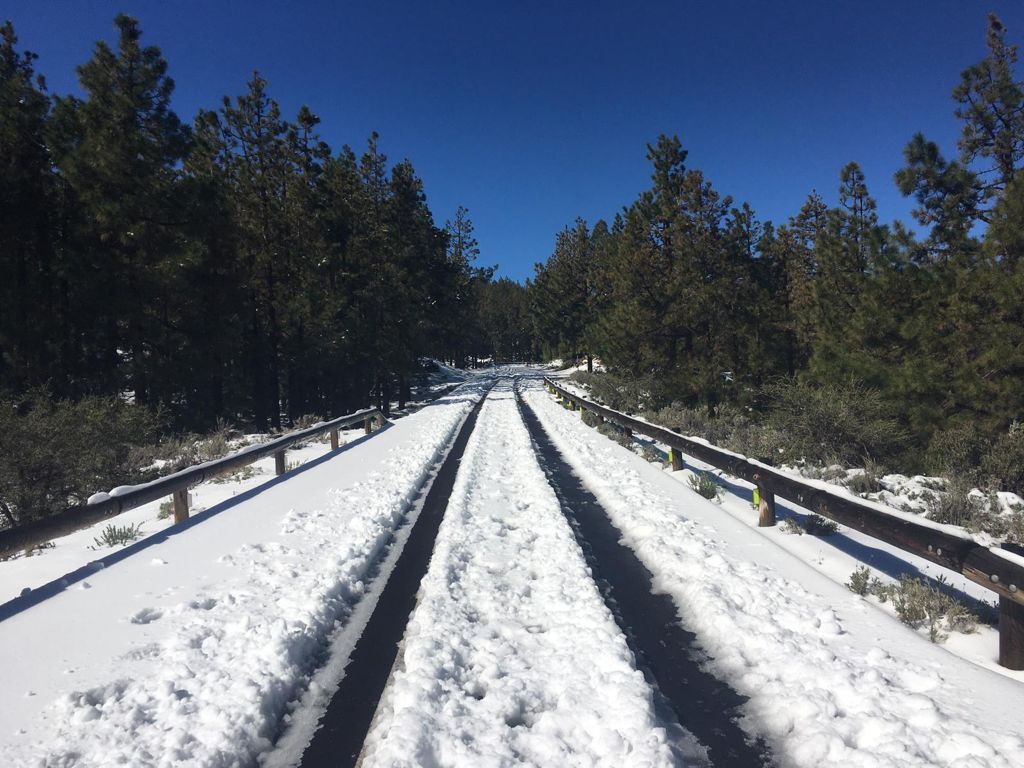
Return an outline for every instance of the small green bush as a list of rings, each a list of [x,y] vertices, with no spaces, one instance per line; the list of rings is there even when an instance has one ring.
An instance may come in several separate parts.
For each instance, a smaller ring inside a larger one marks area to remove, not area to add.
[[[296,430],[309,428],[326,420],[321,415],[315,414],[303,414],[293,420],[292,429]]]
[[[840,528],[836,522],[818,515],[813,514],[806,517],[803,523],[803,527],[806,532],[813,536],[827,536],[836,534]]]
[[[157,519],[162,520],[169,518],[173,513],[173,500],[167,500],[160,503],[158,510]]]
[[[794,535],[803,535],[805,531],[801,525],[793,518],[786,518],[780,526],[780,530],[784,533]]]
[[[704,498],[711,500],[718,500],[720,496],[720,489],[718,485],[707,472],[697,472],[689,477],[688,482],[691,488]]]
[[[863,596],[867,596],[870,579],[870,569],[862,565],[856,567],[847,584],[848,588],[856,594]]]
[[[230,442],[235,432],[224,420],[218,420],[216,428],[208,434],[202,436],[192,433],[166,437],[157,447],[148,450],[151,454],[148,464],[154,459],[161,459],[166,463],[160,472],[165,473],[178,471],[192,466],[221,458],[231,453],[232,449]]]
[[[105,547],[123,546],[133,542],[141,537],[141,523],[133,524],[129,524],[122,526],[117,526],[113,524],[108,524],[99,537],[94,538],[96,548]]]
[[[589,389],[592,384],[594,377],[600,375],[595,373],[590,373],[586,371],[576,371],[569,375],[567,380]]]
[[[980,518],[985,514],[983,502],[976,496],[970,494],[971,487],[969,482],[960,477],[952,479],[944,493],[935,494],[929,506],[928,517],[935,522],[971,528],[983,528]]]
[[[592,411],[586,410],[581,411],[581,419],[584,424],[590,427],[598,427],[602,422],[601,417]]]
[[[873,472],[866,471],[862,473],[853,475],[846,483],[847,487],[852,493],[863,496],[881,491],[882,487],[878,479]]]
[[[229,473],[219,475],[211,480],[212,483],[222,484],[238,482],[250,479],[260,474],[260,471],[252,465],[248,465]]]
[[[883,463],[900,455],[907,441],[907,435],[888,401],[877,391],[854,380],[848,383],[832,382],[816,385],[794,379],[784,379],[765,386],[764,393],[769,402],[768,425],[789,439],[794,457],[820,464],[838,462],[852,467],[869,458]]]
[[[973,484],[978,482],[982,457],[992,441],[983,435],[973,422],[966,422],[948,427],[933,434],[925,454],[925,466],[930,473],[935,475],[960,477]]]
[[[640,379],[608,373],[593,373],[577,379],[575,373],[572,379],[589,386],[591,397],[610,408],[631,414],[639,412],[652,401],[653,382],[648,379]]]
[[[1000,436],[985,453],[981,460],[981,471],[987,482],[995,489],[1024,494],[1024,424],[1015,421],[1006,433]]]
[[[115,398],[87,397],[77,402],[54,400],[44,389],[34,389],[18,397],[0,398],[0,480],[0,525],[11,526],[48,516],[75,504],[81,504],[98,489],[133,483],[146,479],[135,460],[138,448],[155,443],[159,427],[158,417],[150,411]]]
[[[891,600],[900,621],[915,629],[926,627],[931,641],[935,643],[945,641],[950,631],[969,634],[977,629],[978,615],[964,604],[945,593],[942,589],[946,584],[945,578],[940,576],[934,585],[923,579],[902,575],[898,583],[885,585],[878,579],[867,580],[867,568],[859,567],[854,573],[848,586],[856,592],[855,586],[864,589],[884,602]]]
[[[632,448],[633,442],[631,438],[627,436],[622,430],[611,423],[606,421],[597,426],[597,431],[601,434],[611,439],[628,448]]]
[[[644,444],[641,450],[642,457],[648,462],[662,464],[665,460],[664,455],[652,446]]]

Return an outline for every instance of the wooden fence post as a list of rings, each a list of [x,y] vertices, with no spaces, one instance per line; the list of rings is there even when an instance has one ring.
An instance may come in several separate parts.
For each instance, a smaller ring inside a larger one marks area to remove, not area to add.
[[[283,450],[274,453],[276,475],[280,476],[284,474],[286,470],[285,451]]]
[[[999,664],[1011,670],[1024,670],[1024,605],[1004,596],[1000,596],[999,631]]]
[[[364,421],[364,430],[365,434],[370,434],[372,431],[372,420],[369,416]]]
[[[677,450],[670,447],[669,452],[669,459],[672,471],[679,471],[685,468],[681,453]]]
[[[337,450],[339,446],[339,433],[338,429],[332,429],[330,432],[330,442],[332,450]]]
[[[183,522],[189,518],[189,511],[188,488],[173,492],[173,508],[174,522],[179,523]]]
[[[759,516],[758,527],[773,527],[776,523],[775,497],[773,492],[768,488],[762,476],[758,473],[754,477],[757,487],[759,499]]]

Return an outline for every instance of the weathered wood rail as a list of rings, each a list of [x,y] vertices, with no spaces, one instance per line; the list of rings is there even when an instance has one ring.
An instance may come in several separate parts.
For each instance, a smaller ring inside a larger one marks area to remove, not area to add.
[[[1024,670],[1024,566],[1021,558],[1000,550],[985,547],[951,526],[941,526],[925,520],[915,520],[879,504],[835,493],[804,479],[780,471],[764,463],[677,433],[595,403],[545,378],[548,389],[572,409],[587,410],[616,425],[628,434],[639,433],[669,447],[673,471],[683,468],[682,453],[756,485],[760,502],[759,526],[775,525],[775,496],[786,498],[802,507],[955,572],[999,595],[999,664],[1014,670]]]
[[[225,457],[191,467],[144,484],[116,489],[86,504],[73,507],[55,515],[20,526],[0,531],[0,556],[4,556],[71,533],[150,502],[170,496],[173,500],[175,523],[188,519],[188,489],[209,479],[240,469],[268,456],[274,456],[276,475],[283,475],[286,470],[286,449],[328,432],[332,450],[339,447],[339,430],[361,423],[368,435],[375,425],[383,424],[385,418],[377,408],[369,408],[287,434],[273,440],[246,448]]]

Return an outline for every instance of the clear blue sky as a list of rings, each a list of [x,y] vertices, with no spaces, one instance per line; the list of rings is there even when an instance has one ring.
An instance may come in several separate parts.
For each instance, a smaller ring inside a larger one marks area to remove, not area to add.
[[[410,158],[426,185],[429,204],[441,226],[460,203],[470,209],[485,263],[500,263],[500,273],[519,279],[532,275],[533,263],[550,255],[555,232],[579,215],[591,221],[611,217],[650,183],[644,147],[660,133],[677,133],[690,153],[688,166],[702,169],[718,190],[750,204],[762,219],[784,222],[814,187],[833,202],[840,168],[851,159],[861,163],[883,220],[908,219],[911,205],[896,192],[891,176],[902,163],[902,149],[915,131],[922,130],[953,156],[958,128],[950,95],[962,69],[984,57],[986,13],[994,10],[1009,28],[1009,40],[1024,43],[1024,5],[1019,0],[978,3],[969,0],[766,2],[451,2],[274,2],[230,0],[172,0],[140,2],[9,0],[0,11],[13,21],[23,47],[39,53],[38,67],[56,94],[76,90],[74,66],[87,60],[96,39],[115,40],[111,19],[121,10],[140,18],[145,43],[161,46],[177,85],[174,106],[183,120],[243,91],[252,70],[259,69],[289,117],[305,102],[322,118],[322,136],[336,149],[346,142],[359,152],[374,129],[391,161]]]

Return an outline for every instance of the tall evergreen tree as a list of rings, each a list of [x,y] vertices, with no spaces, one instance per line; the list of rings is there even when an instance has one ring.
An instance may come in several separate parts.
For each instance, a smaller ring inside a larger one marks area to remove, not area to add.
[[[979,161],[987,165],[980,170],[984,195],[989,198],[1000,196],[1014,177],[1019,163],[1024,156],[1024,85],[1014,79],[1014,67],[1017,62],[1017,46],[1005,43],[1005,25],[993,14],[988,16],[987,44],[989,51],[988,57],[964,71],[953,95],[959,106],[955,114],[965,123],[958,143],[963,163],[969,164]]]
[[[99,342],[88,365],[108,374],[104,388],[125,387],[132,391],[137,402],[148,403],[163,330],[158,318],[167,310],[160,305],[171,299],[160,285],[160,277],[179,251],[178,233],[182,225],[176,193],[177,168],[188,150],[190,135],[169,106],[174,84],[167,74],[167,64],[156,46],[142,46],[138,21],[122,13],[115,20],[119,41],[116,52],[103,42],[97,43],[92,59],[77,69],[85,99],[66,97],[58,100],[56,158],[78,208],[75,255],[87,274],[80,285],[103,286],[103,291],[81,294],[82,312],[97,319],[96,335]],[[123,363],[127,377],[117,375]]]
[[[61,322],[66,319],[58,302],[57,287],[59,268],[54,259],[52,236],[52,213],[57,201],[46,137],[51,102],[41,77],[36,77],[34,69],[35,54],[16,50],[17,39],[10,21],[0,26],[0,274],[5,276],[0,282],[0,389],[20,389],[30,385],[48,382],[64,390],[59,363],[62,333]]]

